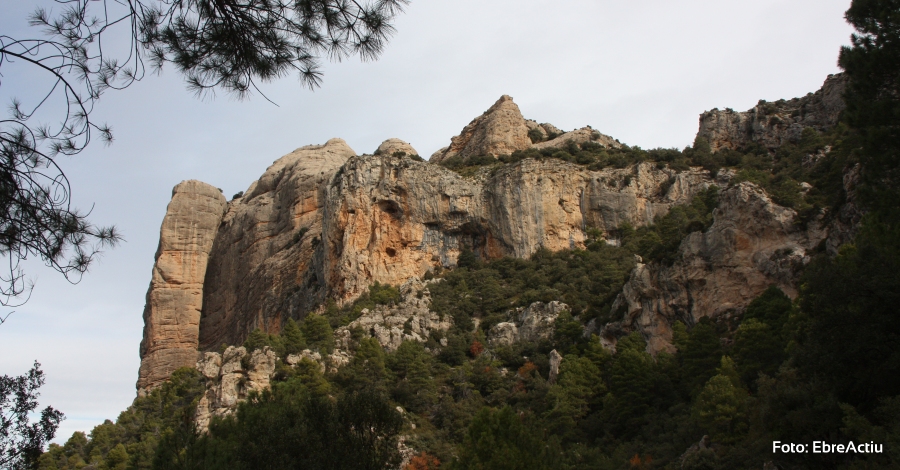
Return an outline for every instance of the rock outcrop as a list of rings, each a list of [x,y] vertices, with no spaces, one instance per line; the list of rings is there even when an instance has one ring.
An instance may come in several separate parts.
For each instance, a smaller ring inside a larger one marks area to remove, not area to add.
[[[766,102],[761,100],[758,105],[745,112],[736,112],[730,109],[722,110],[714,109],[701,114],[698,136],[707,139],[713,152],[723,149],[739,149],[755,143],[770,149],[774,149],[787,142],[798,142],[804,128],[810,127],[820,131],[828,130],[836,124],[844,107],[842,96],[847,80],[845,74],[835,74],[828,77],[820,90],[801,98],[795,98],[788,101]]]
[[[401,301],[396,305],[380,305],[371,310],[364,309],[361,316],[346,326],[338,328],[334,334],[337,347],[343,350],[350,350],[352,346],[352,331],[358,329],[368,336],[376,339],[388,351],[395,351],[403,341],[416,341],[424,343],[428,340],[432,332],[444,332],[452,326],[452,319],[448,317],[441,318],[438,314],[430,310],[431,298],[426,283],[421,282],[418,277],[412,277],[400,287]]]
[[[622,320],[604,326],[601,331],[601,342],[614,349],[616,338],[635,330],[640,331],[647,341],[649,352],[672,351],[672,325],[679,320],[691,326],[702,317],[717,315],[742,308],[771,285],[776,285],[791,297],[796,297],[798,273],[809,260],[808,254],[828,235],[820,226],[821,220],[811,221],[806,229],[797,224],[797,212],[776,204],[758,187],[748,182],[742,182],[721,191],[719,205],[714,211],[714,222],[706,232],[695,232],[686,237],[680,246],[678,260],[671,266],[638,263],[612,307],[613,312],[624,312]]]
[[[160,239],[144,311],[144,335],[140,347],[141,362],[137,387],[140,394],[168,379],[172,372],[181,367],[193,367],[197,360],[197,347],[207,262],[226,204],[225,198],[216,187],[190,179],[175,186],[160,231]]]
[[[207,390],[201,397],[198,403],[195,418],[195,422],[201,432],[205,432],[212,417],[230,415],[235,409],[237,404],[247,398],[250,392],[260,392],[269,388],[271,379],[275,373],[276,353],[267,347],[248,353],[244,347],[230,346],[223,353],[207,352],[196,362],[196,367],[206,379]]]
[[[552,301],[548,303],[535,302],[527,307],[520,307],[507,313],[510,321],[498,323],[491,327],[488,336],[488,343],[494,346],[507,346],[520,341],[537,342],[548,340],[552,337],[556,320],[560,313],[569,310],[569,306],[559,301]]]
[[[496,103],[483,114],[469,123],[458,136],[452,137],[450,146],[438,150],[430,158],[430,163],[441,163],[453,157],[465,157],[486,155],[495,156],[511,154],[517,150],[555,148],[564,148],[572,143],[577,144],[592,142],[608,148],[620,148],[621,144],[616,139],[600,133],[589,126],[569,132],[564,132],[549,123],[538,124],[536,121],[524,119],[518,107],[508,95],[503,95]],[[533,143],[529,131],[536,131],[541,138],[539,142]]]
[[[608,148],[621,148],[621,144],[616,139],[592,129],[589,125],[586,127],[563,133],[552,139],[533,144],[532,147],[539,150],[547,148],[566,148],[570,143],[579,145],[588,142],[592,142]]]
[[[558,160],[526,160],[474,178],[465,178],[441,166],[389,154],[357,156],[342,140],[333,139],[324,145],[304,147],[276,161],[243,195],[227,204],[215,188],[204,186],[218,201],[213,217],[204,223],[206,246],[178,270],[193,266],[192,296],[170,300],[171,310],[193,312],[188,323],[192,335],[179,336],[178,360],[164,359],[171,365],[152,372],[155,363],[173,354],[172,347],[164,346],[172,335],[158,325],[164,316],[149,314],[140,380],[141,388],[157,384],[176,368],[196,362],[196,351],[217,350],[221,344],[240,344],[255,327],[276,334],[285,318],[300,319],[329,297],[345,303],[359,297],[374,281],[398,286],[437,268],[454,267],[461,251],[469,248],[485,259],[507,256],[527,257],[542,247],[554,250],[583,247],[588,227],[609,235],[624,221],[638,227],[651,222],[673,205],[685,203],[712,182],[703,170],[677,172],[647,163],[621,169],[591,170]],[[432,328],[444,328],[444,320],[429,317],[424,303],[408,306],[416,311],[394,326],[397,312],[372,311],[358,322],[381,321],[379,339],[388,346],[417,335],[424,339]],[[155,280],[147,310],[157,312],[163,285]],[[395,331],[412,318],[423,329],[399,334]],[[155,269],[161,276],[168,271],[165,254]],[[181,196],[177,192],[171,208],[181,207]],[[172,221],[164,222],[163,246],[167,244],[165,231]]]
[[[559,370],[563,359],[563,356],[554,349],[549,353],[549,362],[550,368],[548,376],[548,383],[552,385],[552,384],[556,383],[557,378],[559,374]]]
[[[395,153],[400,152],[410,156],[414,155],[418,155],[418,152],[408,143],[400,139],[392,138],[386,140],[375,150],[374,155],[392,155]]]
[[[466,157],[480,155],[493,155],[510,154],[516,150],[525,150],[533,144],[528,136],[528,128],[518,107],[509,95],[504,95],[484,113],[468,124],[458,136],[452,138],[450,146],[442,149],[431,156],[430,161],[435,164],[455,156]]]

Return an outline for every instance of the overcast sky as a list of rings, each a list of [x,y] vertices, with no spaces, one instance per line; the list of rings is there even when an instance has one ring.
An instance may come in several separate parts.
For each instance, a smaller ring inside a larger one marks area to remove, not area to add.
[[[55,441],[63,442],[76,430],[88,431],[105,419],[113,419],[134,400],[143,323],[142,314],[161,222],[174,185],[185,179],[198,179],[223,189],[227,197],[246,189],[274,160],[300,146],[320,144],[333,137],[343,137],[357,153],[372,153],[383,140],[394,137],[406,140],[426,159],[504,94],[512,95],[525,117],[569,130],[587,125],[633,146],[683,148],[694,140],[700,112],[717,107],[747,110],[759,101],[802,96],[819,88],[828,74],[839,72],[836,62],[840,46],[848,43],[852,31],[842,18],[851,0],[637,0],[627,1],[599,0],[414,0],[396,23],[397,33],[378,62],[361,63],[357,59],[325,64],[323,87],[311,93],[293,76],[261,87],[276,106],[257,95],[246,101],[236,101],[221,93],[217,99],[198,100],[186,90],[181,77],[171,67],[125,90],[104,94],[93,118],[111,124],[116,140],[109,148],[96,143],[78,156],[59,160],[72,184],[77,207],[92,209],[91,220],[99,225],[116,224],[128,242],[106,253],[78,285],[70,285],[52,270],[31,265],[28,274],[37,282],[31,299],[0,326],[0,374],[21,375],[37,359],[47,376],[40,403],[53,406],[67,414]],[[36,1],[4,2],[0,34],[22,37],[36,35],[24,25]],[[0,92],[4,109],[12,95],[25,95],[42,83],[28,72],[4,68]]]

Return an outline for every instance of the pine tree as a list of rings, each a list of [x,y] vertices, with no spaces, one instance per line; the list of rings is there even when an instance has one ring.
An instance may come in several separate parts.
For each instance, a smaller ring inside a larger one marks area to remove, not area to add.
[[[281,333],[282,339],[286,354],[297,354],[303,351],[306,347],[306,341],[301,330],[295,321],[290,317],[285,323]]]

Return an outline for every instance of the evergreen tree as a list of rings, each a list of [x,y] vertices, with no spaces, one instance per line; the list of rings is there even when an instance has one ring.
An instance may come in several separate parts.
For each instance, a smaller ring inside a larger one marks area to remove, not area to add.
[[[692,409],[692,414],[705,434],[710,435],[714,441],[725,443],[733,443],[739,440],[748,429],[747,412],[747,392],[742,387],[733,362],[728,356],[723,356],[717,374],[710,378],[698,395]]]
[[[309,348],[318,350],[322,353],[331,353],[334,347],[333,330],[327,318],[321,315],[310,313],[304,320],[301,329],[302,334],[306,341]]]
[[[511,407],[504,407],[499,410],[484,407],[476,414],[467,431],[463,444],[459,450],[458,460],[451,465],[450,469],[539,470],[557,468],[559,451],[554,439],[545,439],[542,433],[528,416],[519,416]]]
[[[18,469],[35,466],[44,446],[54,435],[59,424],[64,418],[63,414],[49,406],[40,412],[38,422],[31,423],[31,415],[37,407],[38,390],[44,383],[44,376],[39,363],[35,362],[33,366],[25,375],[14,377],[3,375],[0,379],[0,468]]]
[[[296,322],[290,317],[285,323],[281,333],[281,335],[285,350],[285,354],[298,354],[306,348],[306,340],[304,337],[302,332]]]
[[[684,348],[679,354],[683,367],[683,374],[685,390],[690,394],[696,393],[715,373],[716,368],[720,362],[722,354],[721,343],[714,326],[708,317],[703,317],[691,330]]]

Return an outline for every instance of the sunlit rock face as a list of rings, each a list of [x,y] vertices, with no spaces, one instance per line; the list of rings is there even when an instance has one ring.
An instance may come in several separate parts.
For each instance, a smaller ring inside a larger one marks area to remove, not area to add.
[[[142,393],[162,383],[179,367],[193,367],[197,359],[197,348],[205,278],[209,256],[227,201],[217,188],[202,182],[191,180],[182,182],[175,187],[160,230],[160,238],[144,311],[144,335],[140,347],[141,363],[137,388]]]
[[[461,251],[470,248],[485,260],[504,256],[527,257],[542,247],[552,250],[583,248],[588,227],[595,227],[608,234],[625,221],[639,227],[651,223],[654,217],[665,214],[672,205],[686,203],[699,191],[709,186],[711,181],[704,171],[675,172],[646,163],[623,169],[587,170],[583,167],[556,160],[527,160],[467,179],[443,167],[402,157],[364,155],[350,159],[328,186],[322,228],[324,274],[328,297],[344,302],[355,299],[374,282],[397,285],[439,267],[453,268]]]
[[[466,157],[480,155],[493,155],[510,154],[515,151],[529,148],[532,144],[528,134],[529,129],[518,107],[509,95],[503,95],[495,104],[465,127],[458,136],[453,137],[449,146],[438,151],[431,156],[430,161],[434,163],[439,163],[454,156]]]
[[[356,299],[374,282],[399,286],[438,268],[455,268],[460,251],[469,249],[485,260],[506,256],[527,257],[542,247],[552,250],[583,248],[590,227],[608,235],[624,221],[638,227],[652,222],[655,216],[665,214],[672,205],[685,203],[712,182],[703,170],[677,172],[646,163],[626,168],[591,171],[577,165],[551,159],[541,161],[527,160],[466,179],[444,167],[408,158],[410,147],[388,147],[377,155],[356,156],[343,140],[333,139],[324,145],[304,147],[276,161],[243,195],[227,203],[216,188],[203,186],[217,202],[202,223],[205,245],[182,262],[163,255],[154,270],[161,273],[177,268],[193,272],[190,283],[178,284],[178,293],[190,285],[190,295],[174,296],[155,280],[148,298],[148,312],[162,311],[157,298],[166,297],[168,310],[192,312],[186,325],[191,334],[179,336],[178,347],[142,348],[141,388],[156,385],[179,366],[194,364],[197,350],[216,350],[223,344],[240,344],[255,327],[275,334],[287,318],[300,319],[330,298],[342,303]],[[151,314],[145,329],[146,345],[166,344],[171,334],[159,326],[160,314]],[[180,211],[181,192],[177,189],[170,214],[164,223],[163,246],[171,217],[191,218],[200,213],[193,209]],[[176,354],[179,360],[159,360]]]

